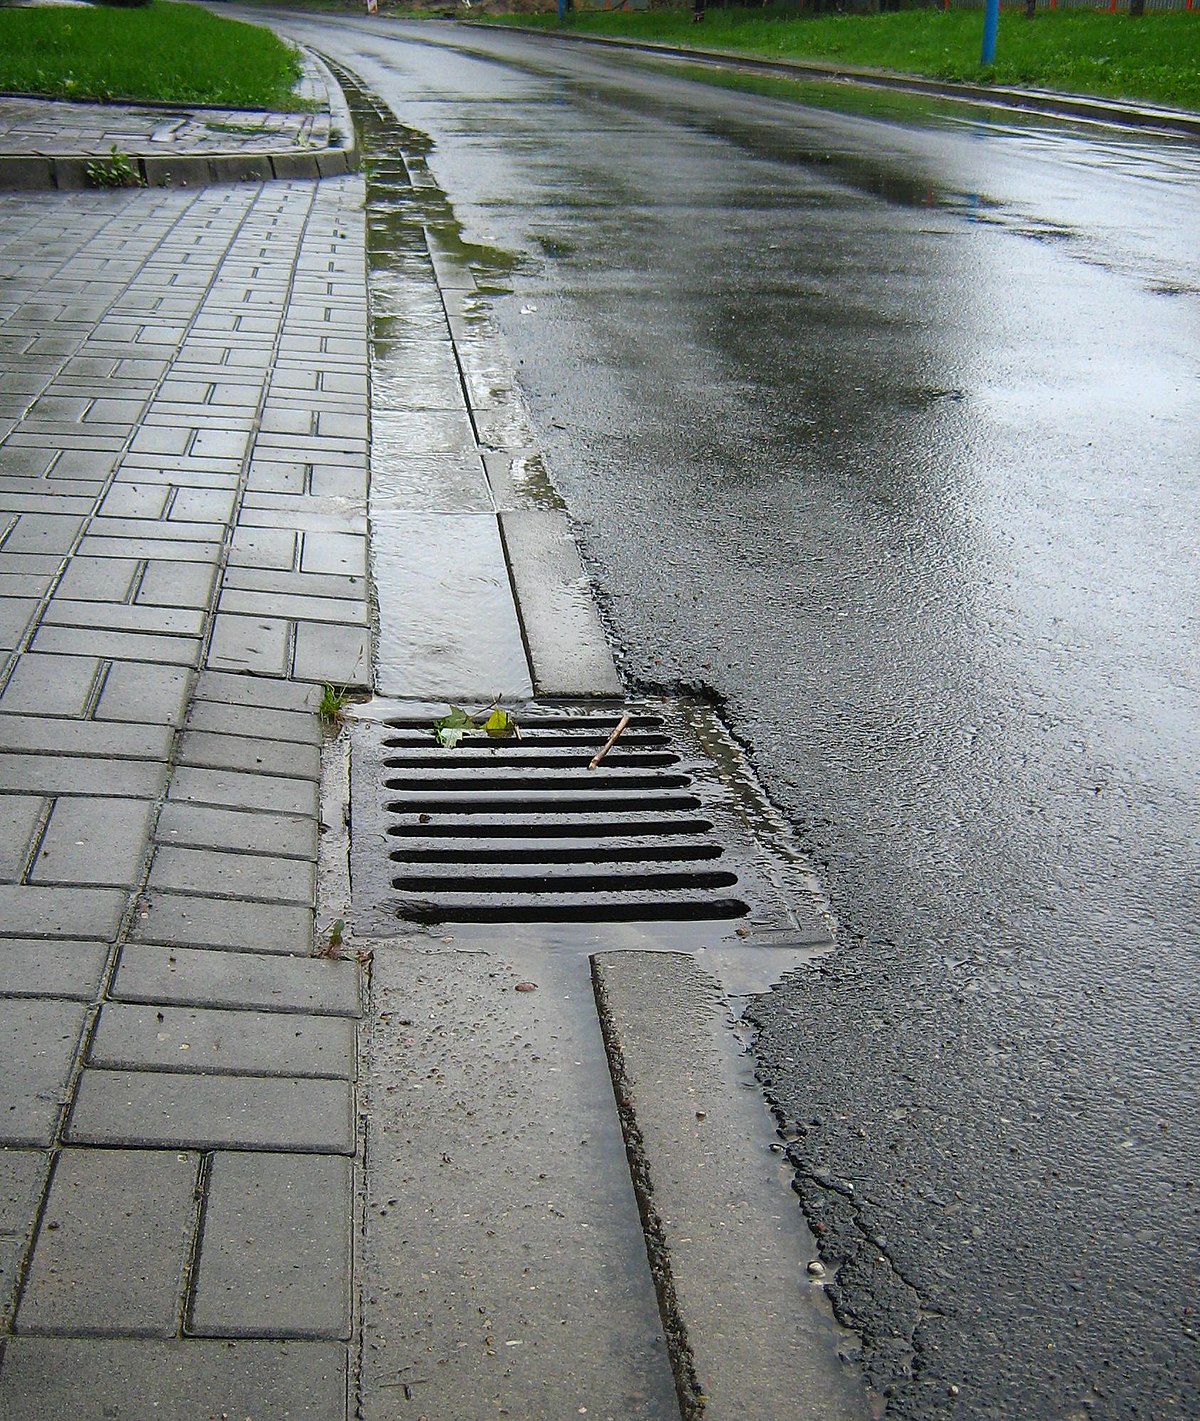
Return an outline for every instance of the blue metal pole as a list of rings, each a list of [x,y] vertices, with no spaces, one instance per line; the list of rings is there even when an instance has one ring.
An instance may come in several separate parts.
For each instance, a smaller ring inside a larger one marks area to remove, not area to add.
[[[557,9],[557,17],[560,22],[564,20],[566,12],[566,0],[558,0]]]
[[[994,63],[996,53],[999,13],[999,0],[986,0],[981,60],[982,65],[990,65]]]

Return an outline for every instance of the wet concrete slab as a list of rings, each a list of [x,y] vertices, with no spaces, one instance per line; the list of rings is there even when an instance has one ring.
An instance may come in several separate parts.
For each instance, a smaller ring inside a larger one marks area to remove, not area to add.
[[[498,696],[517,698],[533,695],[532,683],[495,516],[483,515],[447,515],[381,511],[373,517],[373,568],[380,606],[378,688],[384,695],[433,699],[450,696],[487,702]]]
[[[638,952],[600,953],[592,959],[597,998],[648,1227],[664,1281],[673,1299],[685,1390],[709,1421],[784,1415],[814,1421],[863,1421],[869,1411],[860,1387],[837,1353],[854,1339],[835,1324],[820,1281],[823,1276],[811,1238],[799,1225],[773,1124],[732,1029],[734,1022],[718,985],[689,955]]]
[[[397,454],[373,472],[371,487],[372,506],[377,517],[388,509],[418,512],[493,512],[495,505],[480,452],[473,450],[450,454],[432,454],[416,452],[405,455]]]
[[[197,1396],[204,1396],[204,1408],[231,1416],[270,1416],[282,1421],[325,1421],[345,1413],[346,1348],[331,1342],[186,1340],[54,1338],[19,1338],[8,1342],[0,1383],[0,1416],[5,1421],[44,1421],[48,1417],[139,1414],[148,1396],[155,1397],[155,1421],[195,1421]]]
[[[391,1421],[402,1398],[415,1415],[478,1416],[508,1412],[532,1419],[584,1415],[666,1420],[679,1415],[584,959],[524,955],[500,938],[488,951],[427,947],[417,940],[375,945],[374,1002],[366,1093],[369,1128],[364,1280],[363,1414],[367,1421]]]
[[[522,509],[501,513],[500,525],[532,668],[534,687],[540,696],[620,696],[622,689],[592,592],[565,514],[551,510]]]

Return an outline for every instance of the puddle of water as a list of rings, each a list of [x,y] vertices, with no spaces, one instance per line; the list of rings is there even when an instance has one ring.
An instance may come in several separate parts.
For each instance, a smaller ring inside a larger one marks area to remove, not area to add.
[[[778,890],[780,897],[801,924],[818,925],[829,933],[829,946],[809,955],[831,950],[836,936],[836,920],[829,897],[811,860],[803,852],[785,817],[771,804],[742,749],[711,707],[699,701],[682,701],[679,710],[708,760],[701,760],[694,773],[697,780],[703,780],[706,770],[724,789],[733,814],[744,831],[747,844],[754,845],[754,863],[759,873]]]
[[[532,507],[561,510],[566,506],[554,486],[542,455],[536,450],[516,452],[495,450],[485,452],[484,459],[489,483],[497,506],[503,510]]]

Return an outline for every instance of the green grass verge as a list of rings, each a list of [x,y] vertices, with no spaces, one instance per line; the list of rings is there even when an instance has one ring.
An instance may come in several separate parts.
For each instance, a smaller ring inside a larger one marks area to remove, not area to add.
[[[979,63],[983,20],[981,10],[919,10],[860,16],[798,16],[794,10],[709,8],[703,26],[694,27],[688,10],[661,10],[643,13],[575,13],[562,27],[581,32],[723,49],[774,58],[825,60],[940,79],[1031,87],[1159,103],[1200,110],[1200,14],[1155,12],[1140,18],[1083,11],[1040,11],[1034,21],[1025,20],[1022,7],[1002,12],[995,65],[986,68]],[[560,28],[555,15],[491,17],[494,21]]]
[[[268,30],[212,15],[196,6],[156,0],[146,8],[0,8],[0,92],[35,94],[74,99],[144,100],[283,110],[302,108],[291,91],[300,74],[297,55]]]

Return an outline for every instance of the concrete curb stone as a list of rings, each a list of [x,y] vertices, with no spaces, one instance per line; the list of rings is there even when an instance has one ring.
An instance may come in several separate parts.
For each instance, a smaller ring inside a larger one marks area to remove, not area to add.
[[[195,126],[215,125],[238,111],[149,104],[113,106],[0,95],[0,190],[18,191],[95,189],[88,169],[105,159],[107,150],[92,151],[82,125],[73,128],[69,120],[72,110],[90,111],[91,116],[112,113],[141,120],[145,133],[116,146],[129,160],[142,186],[192,188],[216,184],[281,180],[308,180],[342,176],[358,168],[358,150],[348,105],[335,78],[315,54],[301,50],[305,70],[300,89],[324,104],[323,118],[329,138],[343,141],[311,144],[302,132],[294,145],[287,146],[284,124],[289,116],[263,113],[245,114],[247,125],[256,120],[259,134],[250,134],[244,147],[162,153],[160,142],[163,116],[185,114]],[[5,104],[53,112],[56,143],[63,145],[52,152],[14,151],[37,140],[5,124]],[[279,127],[278,142],[266,152],[249,145]]]

